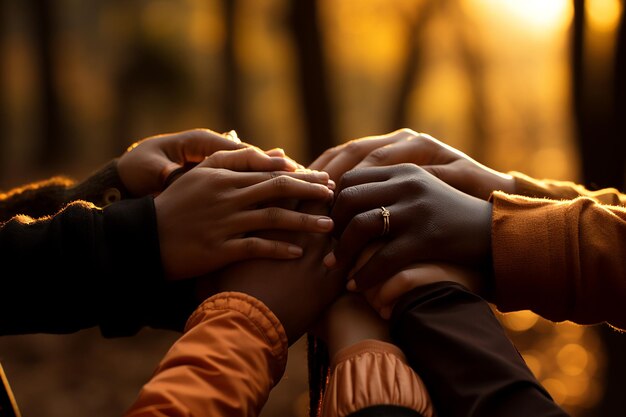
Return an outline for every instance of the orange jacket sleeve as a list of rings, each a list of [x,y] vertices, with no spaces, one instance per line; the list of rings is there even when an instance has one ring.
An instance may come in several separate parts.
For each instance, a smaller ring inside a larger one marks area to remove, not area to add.
[[[189,318],[183,334],[165,355],[152,377],[142,388],[135,402],[126,413],[125,417],[165,416],[170,417],[194,416],[229,417],[258,415],[266,401],[272,388],[276,385],[284,373],[288,349],[287,337],[282,326],[276,317],[263,303],[245,294],[233,292],[225,292],[213,296],[204,301]]]
[[[555,321],[570,320],[583,324],[591,324],[605,321],[619,328],[626,329],[626,310],[623,306],[626,301],[626,207],[599,203],[598,197],[582,196],[567,200],[533,198],[494,192],[491,197],[493,205],[492,232],[492,249],[494,269],[494,285],[493,302],[503,311],[530,309],[547,318]],[[614,203],[623,197],[615,191],[607,191],[603,198],[614,198]]]
[[[345,417],[361,409],[378,405],[391,405],[402,406],[417,411],[424,417],[432,417],[434,413],[429,395],[421,379],[407,363],[405,356],[399,348],[392,344],[376,340],[366,340],[340,350],[331,361],[331,375],[324,396],[322,408],[322,417]]]
[[[588,197],[602,204],[615,205],[626,205],[626,195],[613,188],[606,188],[594,191],[588,189],[582,185],[569,181],[561,181],[549,179],[535,179],[519,172],[514,171],[509,173],[514,177],[516,184],[516,194],[530,197],[543,198],[547,198],[559,200],[566,199],[573,199],[582,196]]]

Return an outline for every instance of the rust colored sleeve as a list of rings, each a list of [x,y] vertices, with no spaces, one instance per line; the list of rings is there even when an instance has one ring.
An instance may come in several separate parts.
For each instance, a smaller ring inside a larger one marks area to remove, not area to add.
[[[283,375],[286,364],[288,344],[286,336],[281,324],[271,311],[260,301],[245,294],[234,292],[224,292],[210,297],[192,314],[187,323],[185,333],[177,340],[166,354],[150,380],[144,385],[135,402],[126,413],[124,417],[185,416],[203,416],[220,417],[255,416],[259,414],[271,391]]]
[[[405,407],[418,412],[424,417],[432,417],[434,413],[429,395],[421,379],[407,363],[405,356],[399,348],[392,344],[377,340],[365,340],[341,350],[334,357],[331,364],[332,373],[324,396],[322,413],[322,417],[345,417],[357,411],[371,406],[382,405],[392,405]]]
[[[496,192],[490,197],[493,204],[492,237],[492,250],[495,275],[493,301],[502,312],[529,309],[546,318],[556,321],[569,320],[582,324],[605,322],[622,329],[626,329],[626,311],[623,307],[626,297],[626,208],[620,206],[604,205],[589,197],[579,197],[569,200],[555,200],[531,198]]]
[[[566,199],[573,199],[583,195],[603,204],[614,205],[626,205],[626,195],[613,188],[606,188],[594,191],[588,189],[582,185],[569,181],[561,181],[549,179],[536,179],[528,176],[522,173],[513,171],[508,173],[514,177],[516,184],[516,194],[529,197],[542,198],[547,198],[559,200]]]

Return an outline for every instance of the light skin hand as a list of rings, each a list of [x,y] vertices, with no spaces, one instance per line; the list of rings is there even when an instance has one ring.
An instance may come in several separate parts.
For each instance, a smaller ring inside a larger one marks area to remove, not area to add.
[[[118,172],[123,183],[132,195],[137,196],[154,195],[164,190],[167,185],[166,180],[170,175],[177,170],[191,167],[201,162],[207,157],[218,151],[251,148],[261,151],[251,145],[244,143],[225,134],[221,134],[207,129],[194,129],[175,133],[152,136],[141,140],[131,145],[125,153],[120,156],[118,163]],[[267,152],[266,168],[257,168],[257,170],[269,170],[292,171],[303,167],[286,156],[282,150],[275,149]]]
[[[417,264],[396,274],[383,282],[365,291],[363,295],[368,302],[380,315],[380,317],[386,320],[390,318],[395,304],[400,297],[410,291],[418,287],[438,282],[450,281],[462,285],[475,293],[481,295],[483,279],[480,273],[474,270],[450,264],[433,264]]]
[[[331,247],[331,238],[329,234],[319,233],[299,233],[275,230],[267,230],[252,234],[259,238],[286,241],[304,248],[304,255],[298,259],[276,261],[271,259],[251,259],[229,265],[209,276],[202,277],[196,281],[197,285],[196,292],[198,300],[203,300],[208,296],[221,291],[239,291],[250,295],[260,300],[278,317],[286,332],[290,345],[298,340],[319,318],[322,313],[339,295],[343,290],[346,271],[339,268],[329,270],[323,266],[320,260]],[[288,204],[301,212],[311,215],[325,215],[328,211],[328,202],[314,201],[299,202],[292,200]]]
[[[325,265],[331,268],[339,266],[352,268],[360,254],[370,242],[379,240],[383,243],[367,262],[352,272],[351,278],[358,289],[365,290],[417,262],[452,262],[475,267],[485,267],[490,264],[491,244],[491,204],[485,201],[461,192],[445,183],[414,164],[400,164],[387,167],[372,167],[355,169],[345,174],[337,187],[337,195],[331,214],[335,222],[333,233],[339,240],[333,251],[324,258]],[[390,211],[389,233],[383,236],[382,205]]]
[[[340,145],[328,149],[309,165],[310,169],[318,170],[327,172],[333,181],[338,182],[342,175],[355,167],[378,149],[408,140],[415,133],[407,129],[401,129],[388,134],[377,136],[370,136],[352,140]]]
[[[218,151],[180,177],[154,199],[163,266],[167,279],[182,279],[203,275],[236,261],[255,258],[295,259],[303,254],[300,246],[283,241],[246,235],[251,232],[270,229],[323,233],[331,232],[333,225],[332,220],[324,215],[302,213],[285,208],[270,206],[274,200],[293,199],[329,202],[332,198],[332,192],[328,187],[328,177],[326,173],[311,171],[279,172],[275,171],[259,172],[237,172],[235,168],[257,169],[261,166],[268,168],[282,166],[280,160],[274,167],[272,158],[252,148],[245,148],[235,151]]]
[[[510,193],[515,193],[515,182],[512,176],[492,169],[477,162],[464,153],[426,134],[404,128],[384,135],[367,137],[356,139],[330,149],[325,152],[311,164],[311,168],[329,172],[331,178],[337,182],[344,173],[354,168],[377,166],[387,166],[404,163],[412,163],[420,166],[450,185],[470,195],[487,200],[494,190],[500,190]]]

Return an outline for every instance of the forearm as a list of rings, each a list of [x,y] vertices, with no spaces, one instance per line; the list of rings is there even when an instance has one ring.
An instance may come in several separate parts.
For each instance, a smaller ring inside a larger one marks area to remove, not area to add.
[[[156,289],[162,276],[152,201],[148,198],[117,203],[102,210],[86,203],[73,203],[52,217],[38,220],[18,217],[4,223],[0,229],[0,245],[4,269],[0,287],[0,334],[41,333],[67,333],[98,325],[108,335],[135,333],[149,318],[146,304],[155,290],[146,283],[153,282]],[[9,271],[14,271],[15,276],[9,275]]]
[[[41,181],[31,183],[0,194],[0,222],[6,221],[17,214],[21,214],[36,218],[56,213],[71,201],[81,200],[89,202],[99,207],[103,207],[115,201],[130,197],[129,193],[124,186],[117,172],[117,159],[114,159],[93,173],[83,181],[77,182],[72,179],[60,176]]]
[[[226,292],[210,297],[195,311],[188,321],[185,332],[174,344],[162,360],[150,381],[144,385],[135,402],[126,413],[125,417],[170,416],[208,416],[251,417],[259,414],[271,391],[283,375],[288,353],[287,338],[281,324],[276,317],[263,303],[248,295],[234,292]]]
[[[553,400],[532,374],[485,301],[460,285],[447,282],[443,282],[420,287],[404,295],[395,306],[391,320],[393,340],[405,353],[412,368],[421,376],[429,390],[437,415],[450,417],[514,416],[561,417],[568,415]]]
[[[626,328],[626,314],[623,308],[623,301],[626,297],[626,238],[626,208],[602,205],[589,198],[584,197],[560,202],[542,199],[533,199],[496,193],[492,196],[493,206],[492,243],[494,270],[493,302],[503,311],[530,309],[547,318],[556,321],[571,320],[584,325],[606,321],[620,328]]]

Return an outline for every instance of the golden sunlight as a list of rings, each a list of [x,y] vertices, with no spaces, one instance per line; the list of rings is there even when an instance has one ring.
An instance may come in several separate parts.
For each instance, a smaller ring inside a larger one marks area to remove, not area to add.
[[[499,14],[505,13],[514,19],[501,19],[504,21],[509,21],[524,25],[530,29],[538,31],[550,31],[568,24],[571,19],[573,11],[570,0],[467,0],[465,3],[469,6],[479,7],[484,10]]]
[[[605,32],[611,32],[615,30],[617,26],[622,10],[621,2],[618,0],[589,0],[586,2],[585,13],[590,25],[595,30]]]

